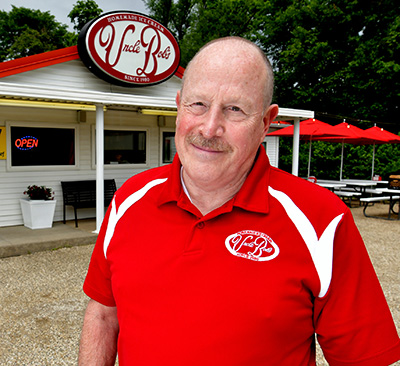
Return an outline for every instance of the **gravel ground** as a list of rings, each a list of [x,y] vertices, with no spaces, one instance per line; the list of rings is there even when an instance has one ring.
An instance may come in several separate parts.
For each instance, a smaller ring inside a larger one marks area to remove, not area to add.
[[[80,333],[84,311],[87,300],[81,289],[93,246],[89,245],[33,254],[24,256],[0,259],[0,365],[11,365],[15,366],[76,365]],[[362,208],[358,207],[352,209],[357,224],[364,239],[392,312],[397,328],[400,334],[400,250],[399,246],[400,230],[400,221],[390,221],[365,218],[362,214]],[[387,206],[375,205],[370,212],[385,213]],[[318,356],[318,366],[328,365],[319,351]],[[400,361],[394,365],[400,366]]]

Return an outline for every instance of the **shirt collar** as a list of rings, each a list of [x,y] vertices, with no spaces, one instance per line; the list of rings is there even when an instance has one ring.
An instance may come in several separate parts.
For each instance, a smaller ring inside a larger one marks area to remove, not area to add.
[[[269,161],[263,146],[261,146],[257,153],[255,161],[253,166],[242,187],[232,200],[232,205],[248,211],[264,213],[268,213],[268,189],[270,169]],[[183,182],[181,174],[182,166],[177,153],[170,167],[168,179],[162,190],[158,203],[160,205],[173,201],[177,202],[178,206],[197,215],[198,211],[190,201],[190,197]]]
[[[268,213],[268,197],[269,195],[268,190],[270,171],[270,163],[263,146],[261,145],[257,153],[255,161],[253,166],[243,185],[234,198],[234,206],[243,208],[248,211],[264,213]]]

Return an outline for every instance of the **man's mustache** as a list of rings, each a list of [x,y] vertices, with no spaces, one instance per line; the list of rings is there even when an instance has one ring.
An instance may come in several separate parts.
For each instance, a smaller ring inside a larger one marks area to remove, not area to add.
[[[200,134],[195,134],[197,135],[192,134],[192,135],[187,136],[187,142],[194,145],[195,146],[208,149],[215,151],[228,152],[232,152],[232,147],[228,144],[224,142],[219,138],[217,137],[213,137],[209,139],[205,138]]]

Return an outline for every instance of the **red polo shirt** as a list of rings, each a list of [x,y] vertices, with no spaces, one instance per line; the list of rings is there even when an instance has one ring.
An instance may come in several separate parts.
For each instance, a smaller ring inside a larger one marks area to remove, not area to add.
[[[369,366],[386,365],[400,359],[400,342],[387,304],[361,238],[348,208],[332,192],[270,166],[262,147],[254,166],[242,188],[234,198],[204,217],[190,201],[181,186],[179,158],[175,158],[173,164],[150,170],[132,177],[118,190],[106,216],[95,247],[84,286],[85,294],[106,306],[117,306],[120,329],[118,347],[120,365],[151,366],[256,366],[267,365],[292,366],[315,365],[315,333],[330,364]]]

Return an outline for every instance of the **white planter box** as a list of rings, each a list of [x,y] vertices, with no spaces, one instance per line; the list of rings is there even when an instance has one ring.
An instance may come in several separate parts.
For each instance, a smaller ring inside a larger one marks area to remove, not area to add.
[[[52,226],[56,203],[56,200],[38,200],[20,199],[20,203],[24,222],[24,226],[25,226],[31,229],[36,229],[51,228]]]

